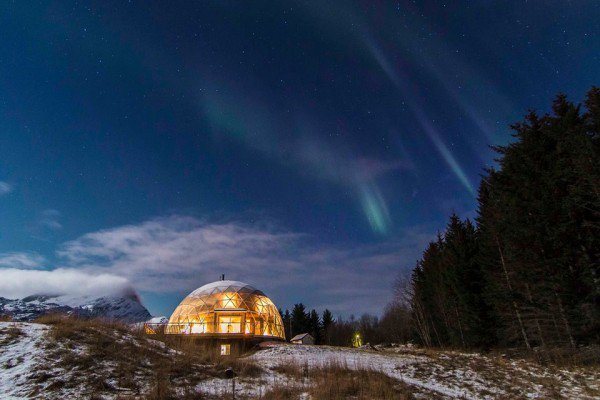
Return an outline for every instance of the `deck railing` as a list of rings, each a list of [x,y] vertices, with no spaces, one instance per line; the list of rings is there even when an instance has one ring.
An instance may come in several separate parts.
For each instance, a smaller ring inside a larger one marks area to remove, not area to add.
[[[144,332],[149,335],[160,334],[198,335],[206,335],[206,336],[227,334],[225,335],[255,336],[255,334],[240,332],[232,332],[228,333],[222,332],[205,332],[206,324],[198,323],[144,323]],[[265,334],[258,336],[271,336],[276,337],[275,335]]]
[[[207,325],[198,323],[144,323],[144,330],[146,334],[199,334],[206,333],[201,329],[194,329],[197,325],[201,328]]]

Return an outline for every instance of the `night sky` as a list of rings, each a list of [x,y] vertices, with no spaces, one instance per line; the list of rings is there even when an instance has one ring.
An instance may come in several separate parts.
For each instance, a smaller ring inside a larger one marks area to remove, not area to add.
[[[17,279],[0,287],[0,296],[10,296],[6,285],[43,293],[48,275],[71,291],[101,281],[121,285],[123,277],[138,291],[152,314],[169,314],[186,293],[225,274],[227,278],[245,281],[263,290],[283,309],[299,301],[319,310],[329,307],[337,315],[380,313],[391,297],[395,276],[413,267],[425,245],[444,227],[451,212],[473,218],[480,174],[495,161],[489,145],[510,143],[509,125],[520,120],[529,108],[547,113],[552,98],[561,91],[577,102],[593,84],[600,84],[600,1],[543,1],[409,2],[351,1],[74,2],[1,2],[0,13],[0,276],[9,269]]]

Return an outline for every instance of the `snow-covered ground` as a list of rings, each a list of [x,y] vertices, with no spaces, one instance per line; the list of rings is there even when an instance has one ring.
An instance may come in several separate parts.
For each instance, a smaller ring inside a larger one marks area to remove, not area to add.
[[[379,371],[414,388],[416,396],[421,398],[462,399],[528,399],[562,398],[567,399],[597,399],[600,392],[600,371],[587,369],[551,369],[523,361],[512,361],[470,353],[429,351],[408,347],[395,347],[378,351],[321,346],[295,345],[282,344],[260,351],[249,357],[267,372],[260,378],[238,379],[236,393],[250,397],[260,397],[272,387],[289,385],[291,378],[279,372],[280,367],[295,365],[302,370],[333,365],[344,366],[350,369]],[[212,379],[200,383],[196,389],[207,394],[220,395],[231,393],[231,382],[223,379]],[[311,383],[297,382],[298,386]]]
[[[332,347],[278,344],[256,352],[247,357],[247,362],[259,366],[261,371],[251,377],[235,378],[237,399],[262,399],[269,390],[276,387],[294,387],[300,400],[310,400],[311,379],[319,373],[320,368],[335,367],[359,371],[370,370],[380,372],[409,388],[417,399],[544,399],[551,398],[574,399],[600,399],[600,372],[597,367],[579,368],[544,367],[524,360],[512,360],[505,357],[446,351],[436,351],[404,346],[378,349],[352,349]],[[144,355],[135,359],[139,365],[126,365],[136,370],[137,390],[121,386],[119,369],[125,365],[114,357],[114,351],[103,356],[96,353],[103,361],[93,363],[90,369],[82,369],[80,362],[64,360],[89,357],[89,336],[53,344],[48,326],[32,323],[0,322],[0,399],[54,398],[89,398],[91,392],[104,399],[133,398],[152,387],[154,374],[147,357],[155,353],[154,361],[166,362],[180,353],[167,347],[163,342],[106,329],[94,340],[105,339],[121,347],[118,353],[138,354],[136,348],[145,349]],[[190,387],[210,398],[230,398],[232,382],[219,376],[212,367],[198,364],[197,384]],[[99,394],[97,387],[89,388],[87,382],[100,382],[99,378],[85,380],[86,374],[96,374],[109,389]],[[53,384],[62,383],[52,391],[48,390]],[[80,365],[74,369],[68,365]],[[96,352],[103,347],[95,347]]]
[[[35,369],[42,357],[44,352],[43,345],[44,337],[49,327],[40,324],[0,322],[0,399],[15,399],[30,398],[31,394],[31,386],[28,377]]]

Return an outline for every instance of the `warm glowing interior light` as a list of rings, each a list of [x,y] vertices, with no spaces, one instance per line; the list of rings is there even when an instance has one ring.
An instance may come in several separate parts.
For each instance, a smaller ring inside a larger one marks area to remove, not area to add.
[[[219,333],[241,333],[241,316],[219,316]]]
[[[169,334],[211,335],[228,334],[266,335],[272,337],[284,338],[283,325],[278,310],[271,300],[258,290],[247,285],[236,282],[224,282],[222,289],[217,283],[208,284],[206,290],[196,290],[183,300],[173,313],[165,330]]]
[[[221,300],[222,308],[238,308],[238,303],[237,295],[234,293],[224,293],[222,298]]]
[[[231,349],[231,345],[229,344],[223,344],[222,346],[221,344],[221,349],[220,353],[222,356],[225,355],[230,355]]]
[[[191,333],[205,333],[206,331],[206,324],[203,322],[199,322],[201,323],[193,323],[192,326]]]

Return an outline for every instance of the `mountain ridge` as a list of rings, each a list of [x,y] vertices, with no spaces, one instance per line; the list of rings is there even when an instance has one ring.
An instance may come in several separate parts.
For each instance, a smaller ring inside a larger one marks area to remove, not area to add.
[[[7,316],[16,321],[32,321],[45,314],[58,313],[89,318],[102,318],[119,320],[130,323],[146,321],[152,317],[148,310],[143,306],[135,293],[128,293],[123,295],[93,296],[60,295],[46,294],[31,295],[20,299],[11,299],[0,297],[0,315]]]

